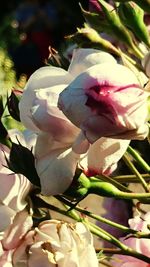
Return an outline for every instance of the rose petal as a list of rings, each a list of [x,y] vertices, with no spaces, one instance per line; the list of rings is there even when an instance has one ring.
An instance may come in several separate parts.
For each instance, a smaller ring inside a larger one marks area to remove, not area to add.
[[[22,239],[25,235],[31,228],[33,223],[32,218],[32,216],[28,214],[29,213],[25,210],[18,212],[14,218],[13,222],[12,223],[7,229],[4,234],[4,236],[2,242],[3,246],[5,249],[6,250],[10,250],[16,248],[20,243]]]
[[[38,128],[34,124],[32,120],[31,111],[33,101],[35,98],[35,92],[37,89],[41,89],[57,85],[66,83],[68,84],[72,79],[71,75],[67,72],[64,70],[60,68],[46,66],[39,69],[31,75],[26,85],[21,99],[19,103],[20,115],[22,123],[28,128],[34,131],[39,132]]]
[[[52,92],[53,89],[58,89],[53,87],[49,93],[49,89],[43,89],[43,91],[38,91],[37,90],[35,103],[32,109],[33,120],[34,122],[41,131],[48,132],[54,137],[54,140],[68,143],[73,142],[74,138],[75,138],[79,131],[79,129],[70,122],[62,112],[58,109],[57,104],[58,96],[59,95],[54,92]],[[62,86],[57,86],[60,87],[62,91]]]
[[[98,174],[107,174],[107,175],[111,173],[116,169],[118,161],[119,161],[125,152],[130,142],[129,140],[123,140],[107,138],[100,138],[100,139],[90,146],[90,148],[88,152],[83,158],[81,156],[80,165],[84,171],[87,175],[93,173],[93,175]]]
[[[28,194],[31,188],[31,184],[27,178],[20,174],[15,174],[7,168],[3,167],[1,170],[0,187],[1,188],[0,193],[0,199],[3,203],[4,205],[8,206],[14,210],[17,211],[21,210],[25,207],[27,203],[26,201],[26,197]]]
[[[66,148],[62,149],[58,149],[54,150],[48,155],[36,161],[36,166],[37,172],[40,178],[41,186],[41,190],[42,194],[47,195],[54,195],[62,193],[68,188],[72,181],[73,177],[75,173],[77,162],[79,158],[79,155],[74,153],[71,148],[67,149]]]
[[[68,72],[72,74],[75,77],[88,68],[94,65],[104,63],[104,62],[117,63],[113,56],[106,52],[101,51],[96,49],[86,48],[82,48],[78,49],[74,49],[73,54],[70,65],[69,66]]]

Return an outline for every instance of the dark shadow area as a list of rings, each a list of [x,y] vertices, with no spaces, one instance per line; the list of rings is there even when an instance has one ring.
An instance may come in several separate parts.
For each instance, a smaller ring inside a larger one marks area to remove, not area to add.
[[[49,46],[59,50],[65,40],[66,36],[75,32],[77,27],[79,27],[84,23],[84,19],[81,13],[80,7],[78,1],[60,0],[26,0],[18,1],[12,0],[14,1],[3,3],[0,12],[1,17],[0,20],[1,24],[0,31],[0,38],[2,41],[0,45],[1,46],[6,48],[8,52],[14,63],[14,67],[16,72],[17,78],[23,73],[29,77],[34,71],[40,67],[45,65],[45,61],[48,57],[49,53]],[[86,9],[88,5],[88,1],[84,0],[80,1],[81,5]]]

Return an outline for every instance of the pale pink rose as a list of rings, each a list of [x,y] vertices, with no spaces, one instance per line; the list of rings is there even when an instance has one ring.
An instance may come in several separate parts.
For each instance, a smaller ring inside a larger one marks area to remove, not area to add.
[[[72,181],[77,166],[82,169],[84,173],[88,176],[99,174],[110,174],[116,169],[118,161],[119,161],[125,152],[129,144],[130,140],[118,140],[106,138],[102,138],[89,147],[88,151],[86,153],[82,152],[87,149],[87,144],[81,141],[79,144],[72,144],[72,148],[63,143],[59,142],[53,141],[48,134],[44,134],[38,136],[35,154],[36,158],[36,167],[38,174],[40,178],[42,194],[47,195],[55,195],[64,192],[68,188]],[[76,152],[72,149],[73,147]]]
[[[129,143],[129,141],[120,142],[120,140],[109,140],[103,139],[99,141],[98,145],[91,147],[89,143],[85,138],[80,129],[70,122],[70,121],[57,106],[59,95],[70,82],[78,75],[87,69],[87,67],[105,62],[111,62],[111,64],[117,64],[115,59],[110,54],[94,49],[75,49],[70,65],[67,72],[60,68],[48,67],[44,67],[36,71],[30,78],[26,86],[20,102],[20,112],[22,121],[26,127],[37,132],[37,140],[35,148],[35,162],[37,171],[41,184],[41,193],[47,195],[53,195],[63,193],[68,188],[72,181],[77,166],[81,167],[86,174],[107,173],[111,173],[116,168],[118,160],[121,158]],[[112,158],[111,154],[115,154]]]
[[[7,266],[13,267],[14,266],[13,261],[14,254],[15,252],[18,248],[24,241],[25,236],[31,228],[33,224],[32,217],[26,210],[24,210],[17,213],[12,222],[1,236],[0,245],[0,267]]]
[[[70,224],[62,221],[54,220],[43,221],[37,228],[35,228],[33,237],[34,243],[28,246],[27,266],[32,267],[50,267],[54,266],[65,267],[71,266],[82,267],[98,267],[98,262],[93,244],[93,239],[91,234],[89,230],[82,223]],[[16,250],[15,255],[16,259],[20,260],[18,254]]]
[[[148,134],[147,115],[148,117],[147,99],[148,95],[141,87],[137,78],[131,70],[124,66],[117,64],[104,63],[102,64],[96,65],[88,69],[82,73],[60,94],[59,99],[58,106],[72,123],[81,129],[83,133],[90,143],[93,143],[101,137],[107,137],[121,139],[144,139]]]
[[[44,114],[50,119],[48,120],[52,120],[53,118],[58,119],[59,123],[63,122],[64,119],[65,121],[67,129],[71,127],[70,122],[66,119],[64,115],[57,107],[57,103],[60,92],[78,75],[89,67],[104,62],[111,62],[116,63],[115,59],[109,54],[95,49],[74,49],[73,55],[68,71],[61,68],[49,66],[41,68],[32,74],[25,87],[21,100],[19,104],[20,114],[21,120],[26,127],[34,131],[40,132],[40,124],[42,123],[42,119],[45,119]],[[41,119],[38,113],[38,109],[40,106],[44,113]],[[58,132],[59,130],[59,125],[57,122]],[[46,115],[43,109],[47,111]],[[34,114],[37,114],[36,118]]]
[[[124,244],[130,247],[140,253],[144,255],[149,257],[150,255],[150,239],[144,238],[139,238],[131,237],[125,238],[127,237],[119,239],[124,243]],[[120,255],[114,255],[112,259],[113,266],[118,267],[125,267],[129,266],[136,267],[149,267],[150,265],[150,264],[136,258],[130,256]],[[150,232],[148,227],[150,223],[150,212],[146,213],[148,214],[143,215],[139,215],[134,218],[130,219],[129,219],[128,223],[129,221],[130,228],[135,230],[144,232],[145,233],[149,234]]]
[[[9,158],[9,152],[10,152],[9,148],[3,145],[0,145],[0,215],[3,219],[0,220],[0,232],[5,230],[10,224],[12,220],[12,219],[16,214],[19,211],[23,210],[27,204],[27,197],[32,187],[30,182],[26,177],[21,174],[16,174],[11,171],[8,167],[7,165],[6,158]],[[9,130],[9,135],[12,141],[18,143],[18,139],[23,145],[30,147],[31,147],[34,142],[35,142],[35,138],[27,144],[24,137],[22,133],[18,132],[18,130]]]

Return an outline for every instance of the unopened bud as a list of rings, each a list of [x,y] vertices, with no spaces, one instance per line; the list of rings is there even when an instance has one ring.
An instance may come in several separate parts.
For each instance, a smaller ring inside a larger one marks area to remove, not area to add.
[[[144,13],[143,9],[138,6],[135,2],[131,1],[132,2],[122,3],[120,4],[118,8],[118,10],[119,16],[124,25],[131,29],[135,35],[139,40],[144,42],[146,45],[150,46],[149,33],[147,28],[144,22]]]

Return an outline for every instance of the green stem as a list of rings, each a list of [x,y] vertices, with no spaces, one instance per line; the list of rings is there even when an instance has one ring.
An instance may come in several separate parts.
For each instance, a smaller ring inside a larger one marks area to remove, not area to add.
[[[135,233],[136,235],[137,231],[134,230],[122,225],[115,222],[109,220],[99,215],[97,215],[80,207],[76,206],[74,209],[81,213],[86,215],[87,216],[92,218],[96,220],[109,225],[119,229],[127,233]]]
[[[118,176],[116,176],[113,178],[121,183],[139,183],[139,180],[136,175],[122,175]],[[141,175],[148,183],[150,180],[150,174],[141,174]]]
[[[107,241],[117,246],[117,247],[121,245],[120,244],[121,242],[116,238],[101,228],[92,223],[88,221],[84,220],[83,222],[89,229],[92,233],[106,241]]]
[[[142,203],[150,203],[150,193],[132,193],[120,192],[117,194],[116,195],[117,198],[126,199],[131,199],[129,200],[134,199],[140,200]]]
[[[122,253],[122,254],[132,256],[144,261],[150,263],[150,258],[139,253],[133,250],[122,243],[117,239],[110,234],[108,233],[104,230],[90,222],[88,222],[84,220],[82,220],[82,221],[89,229],[92,233],[106,241],[110,242],[118,247],[123,250]],[[69,212],[67,212],[63,210],[48,203],[45,203],[42,199],[37,198],[40,205],[41,206],[45,205],[46,204],[46,207],[62,214],[68,216],[72,218],[74,218],[73,214]],[[75,218],[76,219],[77,219],[76,215]],[[81,221],[81,219],[79,220]]]
[[[131,45],[132,49],[135,54],[139,59],[143,59],[144,55],[143,54],[137,46],[132,43]]]
[[[63,204],[66,210],[67,214],[75,220],[77,221],[81,221],[81,217],[75,212],[75,209],[70,209],[70,206],[66,205],[67,204]]]
[[[126,153],[125,153],[123,157],[123,161],[124,160],[126,164],[130,169],[136,176],[139,180],[143,187],[146,192],[149,192],[149,189],[147,184],[143,177],[141,175],[133,164],[129,159]]]
[[[32,198],[32,202],[33,201],[35,202],[37,207],[40,208],[46,208],[52,210],[61,214],[69,217],[77,221],[81,221],[80,215],[79,217],[75,212],[71,211],[67,211],[53,205],[47,202],[41,198],[36,196],[33,196]]]
[[[100,175],[95,177],[99,177],[101,180],[108,182],[109,182],[118,188],[119,190],[127,192],[131,192],[131,190],[130,190],[125,186],[120,183],[114,179],[108,176],[104,175]],[[94,178],[98,180],[97,181],[99,180],[96,178]],[[90,178],[93,179],[93,178],[94,177]]]
[[[103,231],[102,233],[100,228],[99,230],[98,227],[94,227],[96,226],[89,222],[84,222],[82,223],[86,224],[89,229],[92,233],[105,240],[112,243],[116,246],[120,248],[120,249],[124,251],[123,252],[122,254],[134,257],[139,259],[148,263],[150,263],[150,257],[148,257],[142,254],[137,252],[138,251],[135,251],[129,247],[122,243],[117,239],[110,235],[108,236],[107,237]]]
[[[94,194],[105,197],[113,197],[117,199],[128,199],[130,200],[135,199],[139,200],[143,203],[150,203],[150,193],[138,193],[132,192],[130,193],[121,191],[113,185],[112,184],[108,182],[98,181],[98,178],[96,181],[96,178],[92,177],[90,177],[91,182],[88,190],[88,194]]]
[[[148,173],[150,173],[150,167],[139,154],[138,152],[134,150],[130,145],[127,149],[127,151],[131,156],[132,154],[132,156],[139,164],[142,169]]]
[[[137,65],[137,62],[135,61],[129,56],[122,51],[121,52],[118,50],[120,54],[119,55],[121,58],[122,56],[122,55],[131,63],[134,65]]]

